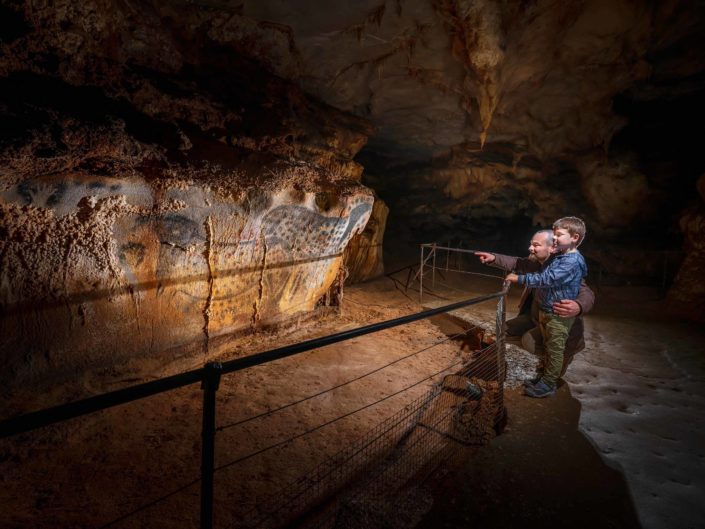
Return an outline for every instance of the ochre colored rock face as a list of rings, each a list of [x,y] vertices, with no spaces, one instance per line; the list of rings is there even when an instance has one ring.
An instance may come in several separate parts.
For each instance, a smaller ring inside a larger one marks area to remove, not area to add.
[[[10,396],[16,388],[56,388],[67,382],[79,387],[117,377],[201,365],[242,334],[258,328],[281,325],[311,311],[341,274],[343,252],[350,238],[363,230],[373,205],[372,192],[359,183],[362,167],[353,160],[373,130],[367,122],[316,101],[293,83],[280,78],[226,44],[207,38],[204,27],[190,35],[149,10],[137,12],[125,4],[102,2],[31,9],[31,5],[1,8],[0,13],[21,22],[0,53],[0,120],[3,124],[0,140],[0,358],[5,366],[1,384]]]
[[[674,0],[651,6],[632,2],[430,2],[426,1],[329,3],[248,1],[238,3],[158,1],[136,5],[128,2],[59,0],[50,3],[14,2],[0,7],[3,32],[0,53],[0,266],[0,300],[3,312],[0,359],[8,358],[8,378],[37,377],[46,367],[109,366],[145,354],[202,360],[217,349],[217,338],[260,326],[275,325],[311,308],[340,274],[341,255],[353,234],[362,231],[374,199],[360,183],[363,168],[355,157],[372,137],[364,154],[390,163],[367,164],[367,178],[392,210],[390,225],[407,241],[470,240],[524,249],[527,235],[563,215],[579,215],[589,224],[585,252],[609,272],[654,270],[654,260],[642,252],[644,231],[657,243],[672,237],[668,225],[681,213],[700,166],[691,159],[675,177],[665,160],[701,144],[681,121],[702,122],[690,102],[701,100],[703,57],[681,53],[702,48],[702,21],[691,5]],[[379,202],[367,231],[346,250],[350,280],[361,280],[381,272],[381,243],[386,214]],[[644,122],[644,134],[621,134],[654,101],[683,96],[682,106],[664,107],[662,118]],[[649,137],[667,143],[661,156],[642,156]],[[682,224],[685,234],[700,233],[697,215]],[[678,285],[691,285],[696,269],[688,264]],[[638,253],[629,258],[624,247],[629,238]]]
[[[139,178],[72,177],[68,176],[23,181],[2,192],[2,216],[6,239],[1,257],[0,300],[8,315],[3,321],[3,354],[8,373],[16,379],[35,375],[45,367],[67,372],[81,365],[115,365],[131,358],[155,355],[167,360],[193,354],[199,362],[208,357],[212,338],[284,322],[303,312],[310,311],[335,279],[341,264],[342,253],[350,238],[363,230],[372,209],[373,198],[361,185],[342,192],[302,192],[274,185],[275,191],[238,192],[236,184],[220,188],[208,180],[149,182]]]
[[[351,239],[345,251],[345,264],[348,274],[347,281],[353,283],[376,277],[384,273],[383,250],[383,241],[387,218],[389,210],[385,203],[376,196],[375,198],[371,214],[363,232]]]
[[[705,283],[702,279],[705,272],[705,174],[698,179],[696,187],[699,194],[696,205],[686,210],[680,219],[680,226],[685,236],[685,256],[668,296],[671,310],[685,318],[702,322],[705,321]]]

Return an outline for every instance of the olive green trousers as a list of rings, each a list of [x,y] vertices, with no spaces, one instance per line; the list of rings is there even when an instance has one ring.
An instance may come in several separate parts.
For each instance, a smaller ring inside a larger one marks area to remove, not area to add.
[[[567,318],[563,318],[550,313],[540,311],[538,316],[539,322],[539,327],[543,339],[544,353],[544,369],[543,378],[544,382],[554,388],[561,374],[563,365],[565,345],[571,328],[575,320],[575,317]]]

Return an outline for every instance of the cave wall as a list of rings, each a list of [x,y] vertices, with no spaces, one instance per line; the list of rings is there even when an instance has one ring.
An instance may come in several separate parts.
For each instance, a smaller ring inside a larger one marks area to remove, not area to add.
[[[0,354],[4,367],[0,382],[5,396],[23,395],[21,388],[55,388],[64,383],[70,395],[87,383],[99,388],[102,379],[165,369],[198,365],[235,343],[232,339],[256,329],[282,325],[312,311],[341,277],[344,250],[353,236],[362,232],[373,209],[374,194],[359,182],[363,168],[352,159],[372,133],[369,123],[314,100],[295,85],[267,71],[266,67],[239,53],[236,44],[225,44],[202,28],[190,31],[144,4],[99,2],[2,5],[2,15],[13,22],[13,33],[4,28],[0,59],[0,120],[4,124],[0,136]]]
[[[705,321],[705,283],[703,279],[705,272],[705,173],[697,181],[697,195],[693,205],[684,212],[680,219],[680,226],[685,235],[685,242],[684,246],[685,254],[682,265],[678,271],[668,295],[671,310],[684,318],[691,320]]]
[[[384,237],[389,209],[379,197],[375,196],[373,207],[366,225],[362,232],[352,237],[345,250],[344,261],[348,283],[357,283],[380,276],[385,272],[383,249]]]
[[[340,274],[342,252],[353,281],[380,273],[383,208],[360,181],[370,184],[390,207],[389,226],[406,243],[471,240],[498,243],[486,249],[522,250],[530,231],[568,213],[586,218],[589,232],[584,250],[593,261],[614,272],[653,268],[653,253],[675,248],[681,234],[698,241],[692,215],[678,223],[692,196],[692,186],[705,169],[695,147],[705,139],[701,128],[683,126],[705,120],[697,104],[703,95],[705,17],[695,4],[683,1],[496,2],[453,0],[367,0],[351,3],[183,0],[14,2],[0,1],[0,188],[0,291],[3,315],[2,355],[8,357],[7,380],[36,376],[48,367],[113,365],[144,353],[203,359],[218,349],[217,337],[284,321],[299,310],[308,311]],[[686,266],[677,284],[693,285],[695,268]],[[690,287],[675,287],[671,295],[685,299]],[[361,230],[371,212],[374,225],[347,244]]]
[[[243,192],[217,175],[212,181],[206,175],[191,181],[176,177],[167,181],[63,174],[49,179],[25,180],[3,192],[2,217],[6,238],[2,250],[0,293],[5,311],[2,326],[5,372],[16,384],[26,376],[39,374],[45,368],[68,375],[79,365],[107,367],[131,359],[154,355],[164,362],[186,356],[200,362],[219,350],[217,337],[283,322],[311,309],[336,279],[346,244],[354,233],[362,231],[372,207],[372,197],[359,188],[306,193],[285,181],[268,182],[273,191]],[[334,201],[320,207],[321,198]]]
[[[675,257],[669,269],[678,264],[677,252],[685,235],[678,220],[690,203],[692,185],[705,169],[696,147],[704,141],[701,105],[705,60],[699,51],[705,46],[705,14],[697,2],[675,1],[588,0],[584,2],[425,0],[390,1],[370,0],[352,4],[319,6],[310,3],[242,2],[231,24],[275,23],[288,28],[292,47],[273,46],[277,53],[265,53],[272,68],[330,104],[369,119],[376,125],[375,134],[357,159],[366,167],[365,179],[390,206],[389,228],[410,243],[446,240],[500,243],[503,250],[518,252],[533,231],[564,215],[579,215],[587,221],[589,233],[584,249],[594,264],[613,276],[642,276],[658,282],[664,251]]]

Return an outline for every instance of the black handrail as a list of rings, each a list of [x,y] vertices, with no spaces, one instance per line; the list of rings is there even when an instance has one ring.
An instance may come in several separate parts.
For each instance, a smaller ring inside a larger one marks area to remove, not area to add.
[[[194,370],[73,402],[11,418],[0,422],[0,439],[84,415],[199,382],[204,381],[205,367]],[[287,357],[320,347],[389,328],[416,321],[502,296],[504,291],[494,293],[401,317],[330,335],[309,340],[222,363],[222,375]]]
[[[222,375],[291,356],[310,350],[356,337],[420,320],[496,298],[500,299],[497,326],[501,330],[504,318],[502,298],[508,293],[509,284],[505,282],[502,291],[427,310],[393,319],[278,348],[222,363],[208,363],[205,367],[92,397],[15,417],[0,422],[0,438],[8,437],[157,394],[199,382],[204,391],[202,432],[201,491],[201,529],[210,529],[213,525],[213,488],[215,428],[215,396]]]
[[[202,381],[204,377],[204,368],[190,371],[134,386],[129,387],[73,402],[14,417],[0,422],[0,439],[39,428],[119,405]]]
[[[428,318],[433,316],[503,296],[506,291],[502,291],[486,295],[401,317],[318,338],[290,345],[226,362],[222,364],[224,374],[280,359],[313,349],[367,334]]]

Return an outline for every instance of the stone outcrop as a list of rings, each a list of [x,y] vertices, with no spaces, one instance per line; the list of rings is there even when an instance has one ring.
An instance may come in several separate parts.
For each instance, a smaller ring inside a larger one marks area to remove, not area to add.
[[[379,197],[375,197],[372,210],[364,231],[351,239],[345,250],[345,264],[348,274],[347,281],[351,283],[359,282],[379,276],[384,273],[383,247],[384,235],[389,208]]]
[[[703,57],[692,51],[704,46],[705,20],[695,4],[678,0],[654,3],[595,0],[559,3],[547,1],[497,3],[490,1],[441,0],[373,1],[314,7],[309,3],[244,2],[232,24],[272,23],[287,27],[293,46],[286,52],[272,40],[272,53],[265,53],[271,68],[332,105],[369,119],[378,127],[365,150],[367,171],[384,176],[384,185],[374,188],[394,211],[389,229],[408,233],[408,242],[499,238],[510,241],[511,251],[523,248],[531,231],[567,214],[584,216],[591,231],[584,250],[615,273],[625,270],[649,275],[650,253],[630,258],[641,249],[658,251],[678,245],[675,227],[684,203],[684,191],[703,169],[694,159],[700,141],[688,140],[703,118],[694,108],[702,97]],[[602,259],[590,241],[597,241],[618,259]],[[672,163],[674,156],[692,162]],[[374,165],[382,158],[390,163]]]
[[[229,183],[217,172],[188,180],[176,177],[167,181],[75,175],[24,181],[3,192],[2,223],[5,231],[2,249],[3,360],[14,381],[22,380],[22,374],[38,372],[42,363],[56,372],[69,371],[78,364],[106,366],[135,357],[157,355],[165,362],[191,354],[197,362],[218,351],[218,337],[283,322],[311,309],[331,285],[341,264],[343,250],[354,233],[362,231],[372,207],[372,197],[357,187],[304,191],[286,171],[280,178],[268,178],[259,192],[253,193]]]
[[[702,49],[705,21],[693,3],[671,0],[652,5],[624,0],[500,2],[452,0],[367,0],[349,3],[183,0],[26,2],[0,2],[0,106],[1,296],[3,308],[3,350],[12,351],[10,378],[42,371],[38,366],[103,365],[148,349],[187,358],[199,350],[200,360],[217,349],[215,337],[278,323],[300,310],[310,310],[339,274],[343,251],[353,281],[380,273],[383,207],[361,183],[363,162],[374,176],[376,191],[393,212],[389,225],[406,242],[483,240],[509,252],[524,247],[530,231],[568,213],[586,218],[589,230],[584,253],[615,273],[653,266],[644,244],[669,244],[692,183],[702,171],[680,120],[693,116],[701,96],[705,57],[692,51]],[[677,284],[692,285],[694,268],[684,265]],[[663,165],[682,155],[681,145],[687,145],[690,163]],[[87,331],[91,321],[116,321],[113,327]],[[697,233],[697,215],[683,222],[687,233]],[[372,211],[374,224],[350,245]],[[655,102],[683,100],[676,112]],[[642,253],[624,252],[625,240]],[[95,360],[79,358],[91,346]],[[121,346],[107,348],[111,335]]]
[[[224,349],[230,338],[256,329],[281,325],[313,310],[339,275],[347,242],[364,229],[374,204],[372,192],[359,183],[362,167],[352,160],[372,131],[368,123],[316,101],[290,82],[272,74],[201,30],[185,35],[181,24],[169,25],[147,6],[137,13],[132,5],[110,2],[60,3],[50,6],[2,7],[18,21],[13,39],[3,40],[0,58],[0,122],[0,280],[2,387],[9,394],[26,383],[36,389],[82,378],[75,374],[121,373],[122,366],[161,368],[176,360],[181,365],[199,365]]]
[[[703,279],[705,275],[705,174],[699,178],[696,186],[698,193],[696,204],[684,212],[680,220],[680,227],[684,234],[685,240],[684,248],[685,256],[676,276],[668,295],[671,311],[685,318],[696,321],[705,322],[705,283]]]

